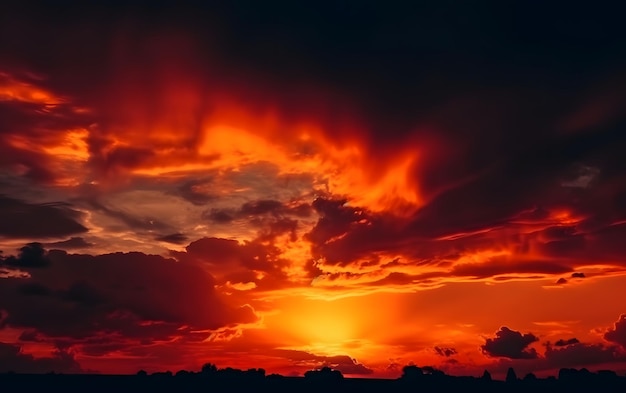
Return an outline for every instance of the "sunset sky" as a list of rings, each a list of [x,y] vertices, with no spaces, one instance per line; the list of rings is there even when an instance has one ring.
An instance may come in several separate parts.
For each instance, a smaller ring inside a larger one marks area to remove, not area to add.
[[[329,365],[350,377],[398,378],[404,365],[433,366],[453,375],[481,375],[485,368],[498,378],[511,366],[520,374],[554,375],[560,367],[626,370],[626,38],[620,11],[577,7],[571,2],[533,7],[530,2],[421,2],[417,5],[369,0],[306,1],[255,1],[187,2],[185,7],[161,1],[114,7],[104,2],[57,2],[7,1],[0,8],[0,371],[123,373],[196,370],[208,361],[220,367],[263,367],[268,374],[301,375],[307,370]]]

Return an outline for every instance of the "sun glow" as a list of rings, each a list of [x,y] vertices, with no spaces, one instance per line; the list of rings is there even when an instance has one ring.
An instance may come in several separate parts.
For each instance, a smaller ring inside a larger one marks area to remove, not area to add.
[[[340,354],[342,347],[356,338],[358,319],[354,312],[337,302],[317,301],[298,301],[299,306],[285,311],[285,313],[280,319],[284,321],[286,330],[291,334],[297,337],[297,341],[307,347],[327,355]],[[305,302],[306,308],[300,303]]]

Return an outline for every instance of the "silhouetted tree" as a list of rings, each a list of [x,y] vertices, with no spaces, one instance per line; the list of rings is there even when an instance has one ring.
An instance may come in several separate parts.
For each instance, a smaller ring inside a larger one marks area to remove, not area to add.
[[[218,369],[216,365],[211,363],[207,363],[203,365],[201,369],[201,373],[204,375],[212,375],[217,373]]]
[[[252,369],[248,369],[245,373],[246,378],[257,380],[261,380],[265,378],[265,370],[261,368],[250,368]]]
[[[424,374],[423,370],[419,367],[415,365],[408,365],[402,368],[403,372],[401,378],[401,379],[406,380],[416,380],[421,378]]]
[[[606,379],[613,379],[617,377],[617,373],[615,371],[611,370],[598,370],[597,372],[598,376],[603,378]]]
[[[527,373],[523,379],[525,381],[536,381],[537,379],[536,375],[535,374],[531,372],[532,373]]]
[[[0,374],[0,386],[20,386],[20,391],[41,391],[50,386],[70,388],[61,390],[67,393],[90,391],[94,393],[101,392],[132,391],[164,392],[177,391],[185,392],[204,391],[204,387],[208,387],[211,392],[267,391],[280,392],[332,392],[336,391],[349,392],[416,392],[444,392],[477,391],[490,393],[531,391],[535,393],[562,392],[626,392],[626,377],[611,371],[590,372],[586,369],[563,368],[558,374],[563,378],[559,381],[554,377],[538,378],[532,373],[526,374],[522,380],[516,378],[513,368],[509,368],[507,375],[508,387],[498,381],[491,381],[490,373],[486,370],[481,378],[467,377],[454,377],[436,378],[437,370],[432,367],[407,366],[405,375],[418,376],[419,381],[374,381],[358,379],[343,380],[341,372],[327,367],[317,370],[307,371],[304,378],[289,378],[274,374],[266,377],[263,369],[252,368],[245,371],[231,368],[217,370],[215,379],[207,379],[204,384],[196,382],[202,382],[201,373],[182,371],[177,372],[174,379],[171,372],[157,372],[148,376],[144,370],[137,371],[137,376],[132,378],[119,378],[115,376],[100,376],[64,375],[58,374],[24,375],[9,372]],[[18,390],[8,388],[7,393]],[[208,365],[207,370],[216,370]]]
[[[573,378],[577,372],[577,370],[569,368],[561,368],[559,371],[558,376],[558,380],[561,381],[569,380],[573,379]]]
[[[220,378],[226,378],[231,379],[240,378],[245,373],[241,370],[232,368],[233,367],[225,367],[227,368],[218,370],[217,374],[218,374]]]
[[[326,383],[339,381],[343,379],[343,374],[338,370],[333,370],[329,367],[324,367],[319,370],[310,370],[305,372],[304,376],[307,380]]]
[[[511,367],[509,367],[509,368],[506,375],[506,382],[510,383],[518,381],[517,376],[513,368]]]
[[[445,373],[442,371],[435,368],[431,366],[426,366],[422,368],[423,373],[434,377],[440,377],[445,376]]]

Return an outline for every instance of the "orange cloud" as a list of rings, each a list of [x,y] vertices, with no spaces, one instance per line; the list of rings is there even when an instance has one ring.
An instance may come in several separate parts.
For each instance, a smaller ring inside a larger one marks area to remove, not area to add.
[[[24,81],[16,78],[10,74],[5,72],[0,72],[0,101],[15,101],[34,104],[40,104],[46,109],[54,108],[57,105],[65,103],[67,100],[59,96],[46,89],[39,87],[35,84]]]

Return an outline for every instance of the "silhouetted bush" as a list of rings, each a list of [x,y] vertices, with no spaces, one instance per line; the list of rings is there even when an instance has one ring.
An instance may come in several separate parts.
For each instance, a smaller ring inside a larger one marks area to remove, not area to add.
[[[253,391],[279,393],[283,392],[312,393],[356,392],[361,393],[415,393],[455,392],[514,393],[527,392],[538,393],[569,392],[576,393],[599,392],[626,392],[626,378],[612,371],[591,372],[586,369],[561,369],[558,377],[539,378],[530,372],[520,381],[511,367],[507,373],[507,383],[493,379],[487,370],[480,378],[447,376],[442,371],[429,366],[418,367],[413,365],[404,367],[402,376],[396,380],[382,380],[353,378],[344,378],[341,372],[327,367],[306,372],[304,377],[287,377],[276,374],[266,375],[265,370],[253,368],[244,371],[232,368],[219,369],[209,363],[203,372],[178,371],[174,378],[171,372],[159,372],[149,375],[142,369],[135,375],[88,375],[54,374],[27,375],[12,373],[0,374],[0,388],[2,393],[52,390],[67,393],[88,393],[132,392],[199,392],[224,393]]]
[[[510,368],[507,371],[506,378],[506,382],[509,383],[513,383],[518,381],[517,375],[512,367],[508,367]]]
[[[527,373],[523,379],[525,381],[533,381],[537,380],[537,379],[536,375],[532,373]]]
[[[201,369],[201,373],[204,375],[211,375],[217,373],[218,369],[216,365],[211,363],[207,363],[203,365]]]
[[[403,367],[401,379],[404,380],[409,381],[418,380],[422,378],[424,374],[423,370],[419,367],[414,365],[408,365],[404,367]]]
[[[319,370],[311,370],[307,371],[304,375],[305,379],[316,382],[323,383],[328,383],[335,382],[343,380],[343,374],[338,370],[333,370],[329,367],[324,367]]]

